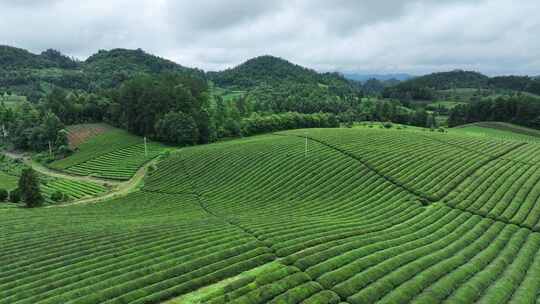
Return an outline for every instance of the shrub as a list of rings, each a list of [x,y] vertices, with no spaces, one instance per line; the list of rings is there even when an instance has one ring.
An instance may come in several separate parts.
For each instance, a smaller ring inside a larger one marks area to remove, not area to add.
[[[148,175],[150,175],[156,171],[157,169],[156,165],[154,164],[153,164],[149,166],[147,170]]]
[[[12,203],[19,203],[21,199],[20,193],[19,189],[15,189],[9,192],[9,198]]]
[[[65,198],[65,194],[58,190],[51,195],[51,200],[55,201],[56,202],[60,202],[64,200]]]
[[[7,190],[5,189],[0,189],[0,202],[5,202],[7,199],[9,195]]]
[[[59,147],[58,148],[56,152],[56,157],[59,159],[64,158],[72,154],[73,154],[73,150],[68,147],[70,146],[64,145],[63,145]]]
[[[384,128],[388,129],[393,127],[393,124],[390,122],[386,122],[384,123],[383,124]]]

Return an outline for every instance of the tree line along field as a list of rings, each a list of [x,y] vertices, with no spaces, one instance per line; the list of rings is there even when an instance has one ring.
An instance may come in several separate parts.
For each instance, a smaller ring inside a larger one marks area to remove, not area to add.
[[[142,165],[166,150],[165,146],[161,144],[148,141],[146,151],[143,138],[131,134],[123,130],[118,129],[102,124],[97,125],[81,125],[70,128],[70,146],[73,141],[77,143],[76,152],[69,157],[52,162],[49,167],[53,169],[65,171],[72,174],[87,176],[92,176],[114,180],[129,180]]]
[[[354,128],[295,130],[179,150],[160,162],[157,169],[149,173],[141,189],[124,197],[98,204],[76,205],[64,208],[0,209],[1,228],[0,303],[163,303],[189,303],[187,295],[200,292],[199,302],[208,303],[537,303],[540,287],[540,199],[539,144],[531,141],[472,136],[457,132],[444,133],[401,129]],[[209,292],[201,293],[201,288],[221,283]]]

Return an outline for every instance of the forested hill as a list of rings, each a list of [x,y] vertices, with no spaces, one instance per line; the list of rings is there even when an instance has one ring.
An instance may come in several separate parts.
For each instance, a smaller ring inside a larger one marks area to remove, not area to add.
[[[305,83],[329,85],[336,84],[348,85],[349,83],[344,77],[336,73],[327,73],[321,74],[315,71],[290,62],[281,58],[266,55],[251,59],[236,67],[219,72],[209,72],[208,75],[215,83],[221,86],[236,86],[245,89],[267,84],[272,85],[287,82]]]
[[[443,90],[455,88],[471,88],[486,87],[489,81],[489,77],[478,72],[470,71],[455,70],[455,71],[433,73],[428,75],[417,77],[406,82],[409,84],[426,87],[437,90]]]
[[[217,86],[233,88],[247,91],[247,97],[255,102],[255,111],[268,111],[275,112],[294,111],[307,113],[320,112],[338,112],[347,110],[357,101],[360,91],[358,85],[337,73],[319,73],[315,71],[292,63],[283,59],[271,56],[261,56],[249,60],[239,66],[219,72],[211,72],[207,73],[208,78],[214,82]]]
[[[2,45],[0,45],[0,70],[36,69],[51,68],[76,68],[80,65],[78,62],[64,55],[57,51],[50,49],[43,52],[39,55],[34,54],[26,50],[18,48]]]
[[[402,82],[395,86],[387,87],[383,93],[383,96],[387,97],[403,99],[414,99],[427,100],[437,98],[436,92],[445,90],[456,89],[475,89],[506,90],[520,92],[526,92],[536,94],[540,94],[540,79],[526,76],[505,76],[489,77],[480,73],[472,71],[455,70],[448,72],[440,72],[418,77]]]
[[[37,55],[23,49],[6,46],[0,46],[0,91],[7,91],[26,96],[33,100],[37,100],[51,91],[53,87],[57,87],[72,90],[94,91],[116,87],[124,81],[138,75],[145,74],[155,75],[165,72],[194,75],[201,78],[205,77],[203,71],[185,67],[171,61],[147,53],[140,49],[135,50],[115,49],[108,51],[102,50],[81,62],[68,57],[55,50],[48,50]]]
[[[140,49],[133,50],[123,49],[114,49],[109,51],[101,50],[97,53],[89,57],[84,63],[83,68],[85,73],[92,76],[100,75],[103,87],[115,87],[125,80],[129,79],[136,75],[143,74],[176,73],[196,75],[204,78],[204,72],[200,70],[188,68],[166,59],[149,54]]]

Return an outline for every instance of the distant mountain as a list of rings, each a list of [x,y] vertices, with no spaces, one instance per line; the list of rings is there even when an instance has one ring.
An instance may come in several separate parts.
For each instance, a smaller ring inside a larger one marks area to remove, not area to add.
[[[540,80],[526,76],[499,76],[491,78],[480,73],[472,71],[455,70],[448,72],[440,72],[418,77],[402,82],[395,86],[384,88],[383,96],[392,98],[429,100],[439,96],[438,91],[453,89],[475,89],[498,90],[521,92],[526,92],[536,94],[540,94]]]
[[[434,73],[414,78],[400,83],[395,86],[385,88],[383,92],[383,96],[389,98],[393,98],[409,100],[409,99],[420,100],[431,100],[437,97],[436,91],[457,88],[483,88],[488,86],[489,77],[477,72],[458,70],[454,70],[454,71]]]
[[[439,72],[417,77],[406,82],[409,84],[426,87],[437,90],[442,90],[454,88],[472,88],[485,87],[488,83],[489,77],[480,73],[472,71],[454,70],[455,71],[443,72]]]
[[[329,85],[333,82],[339,82],[349,86],[349,82],[342,76],[337,73],[325,73],[321,74],[315,71],[290,62],[281,58],[266,55],[251,59],[233,68],[218,72],[209,72],[208,77],[220,86],[234,86],[246,89],[253,88],[262,85],[273,85],[287,82],[298,83],[307,83]]]
[[[382,81],[395,80],[401,81],[405,81],[415,77],[415,76],[408,74],[404,73],[388,74],[372,74],[350,73],[344,73],[344,76],[348,79],[361,82],[366,82],[367,80],[374,79]]]

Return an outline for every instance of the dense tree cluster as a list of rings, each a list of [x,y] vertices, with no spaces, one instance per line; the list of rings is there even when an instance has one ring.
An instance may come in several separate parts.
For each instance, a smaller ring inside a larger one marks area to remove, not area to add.
[[[61,150],[62,153],[67,152],[67,135],[64,130],[64,125],[58,117],[53,113],[49,111],[40,111],[32,105],[25,102],[22,106],[15,110],[7,108],[2,104],[0,104],[0,124],[1,122],[0,136],[10,141],[16,149],[20,149],[38,151],[53,150]]]
[[[386,100],[374,99],[376,100],[367,99],[362,102],[358,108],[339,114],[339,120],[347,125],[351,125],[356,121],[369,121],[392,122],[412,125],[420,127],[433,128],[438,127],[436,119],[436,113],[431,111],[426,111],[426,109],[422,107],[416,109],[412,109],[404,106],[399,100]]]
[[[363,93],[370,96],[374,96],[379,95],[383,92],[387,85],[384,82],[377,79],[369,79],[363,83],[362,86]]]
[[[44,97],[40,106],[45,111],[50,111],[56,115],[64,124],[72,124],[96,122],[100,122],[105,120],[108,111],[111,104],[110,99],[100,95],[92,93],[76,92],[68,92],[62,89],[54,88],[52,92]]]
[[[241,123],[241,129],[242,135],[246,136],[270,132],[283,130],[303,128],[324,128],[339,127],[339,121],[335,115],[326,113],[304,114],[290,112],[288,113],[276,114],[265,116],[261,116],[256,114],[242,120]]]
[[[540,79],[536,78],[532,78],[527,76],[497,76],[499,77],[494,77],[489,80],[489,83],[491,87],[506,89],[512,90],[520,92],[527,92],[535,94],[540,96]]]
[[[112,123],[125,128],[129,131],[139,135],[161,139],[184,138],[184,136],[169,134],[159,134],[158,130],[163,130],[167,126],[177,125],[180,121],[187,122],[186,117],[191,117],[190,121],[195,122],[196,130],[192,130],[192,123],[177,126],[181,128],[187,128],[191,130],[179,130],[183,134],[189,133],[196,134],[195,143],[208,143],[215,138],[214,131],[210,124],[211,120],[209,112],[210,101],[206,82],[200,79],[172,74],[165,74],[156,77],[146,76],[141,76],[126,82],[117,90],[111,93],[112,101],[109,112],[109,118]],[[173,141],[166,140],[172,143],[181,143]]]
[[[347,110],[356,106],[362,96],[359,92],[350,92],[337,95],[333,93],[333,89],[324,86],[300,83],[285,83],[274,86],[261,85],[249,92],[248,98],[253,101],[255,111],[260,112],[274,112],[278,113],[291,111],[303,113],[310,113],[327,112],[336,114]]]
[[[457,106],[450,111],[449,122],[449,126],[456,126],[468,123],[483,121],[496,121],[509,122],[534,128],[540,128],[540,99],[535,97],[522,94],[516,94],[511,96],[484,99],[474,103]]]
[[[385,88],[382,94],[383,98],[390,98],[402,100],[406,101],[417,100],[433,100],[436,96],[436,91],[432,88],[420,85],[411,81],[407,81],[399,84],[395,86]]]

